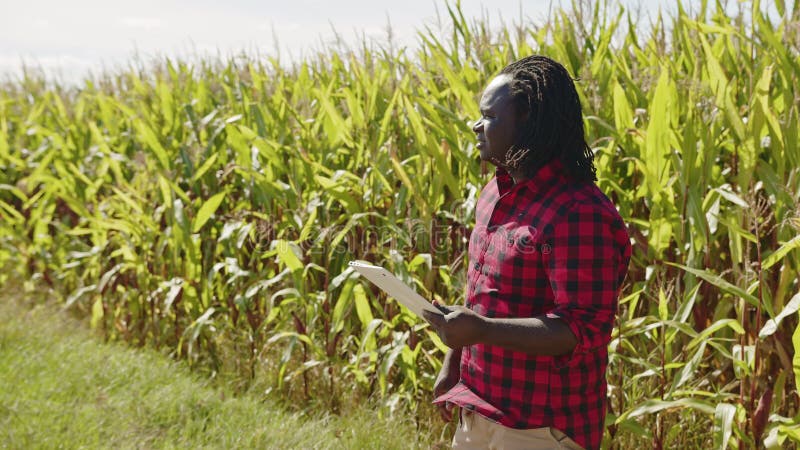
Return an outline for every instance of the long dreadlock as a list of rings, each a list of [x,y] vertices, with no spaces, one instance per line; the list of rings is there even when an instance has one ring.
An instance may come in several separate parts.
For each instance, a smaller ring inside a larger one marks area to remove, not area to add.
[[[510,92],[514,100],[518,115],[527,113],[527,120],[519,127],[520,132],[515,143],[507,152],[506,163],[510,168],[523,168],[527,176],[532,176],[543,165],[556,157],[560,159],[568,175],[573,179],[579,181],[596,181],[596,171],[593,161],[593,154],[585,140],[580,101],[572,79],[566,69],[560,64],[545,56],[533,55],[514,62],[505,67],[500,73],[511,75]]]

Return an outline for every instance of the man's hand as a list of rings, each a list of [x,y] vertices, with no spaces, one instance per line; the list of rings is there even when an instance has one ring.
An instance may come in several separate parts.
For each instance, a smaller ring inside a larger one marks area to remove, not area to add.
[[[434,398],[437,398],[450,390],[458,383],[460,376],[460,359],[461,351],[456,351],[450,350],[444,358],[442,367],[436,380],[433,389]],[[454,408],[454,404],[449,402],[437,403],[437,405],[440,415],[445,422],[450,422],[452,419],[452,412]]]
[[[440,315],[424,311],[424,318],[430,323],[444,343],[451,348],[457,349],[477,343],[480,341],[486,330],[488,319],[463,306],[447,306],[448,313]],[[435,301],[434,305],[439,306]]]

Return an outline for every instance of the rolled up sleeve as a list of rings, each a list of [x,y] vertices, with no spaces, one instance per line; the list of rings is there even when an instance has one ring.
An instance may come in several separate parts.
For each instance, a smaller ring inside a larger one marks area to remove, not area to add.
[[[569,365],[580,360],[580,355],[606,348],[610,340],[617,308],[618,294],[628,266],[630,250],[627,234],[618,217],[600,205],[589,203],[577,203],[552,229],[552,235],[549,240],[551,248],[545,262],[545,268],[554,296],[555,307],[545,315],[550,318],[559,318],[565,322],[578,340],[572,352],[555,358],[555,365],[560,366]]]

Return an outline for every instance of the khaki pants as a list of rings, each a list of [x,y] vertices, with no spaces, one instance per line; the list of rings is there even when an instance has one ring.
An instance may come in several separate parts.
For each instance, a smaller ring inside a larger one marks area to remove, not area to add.
[[[520,430],[506,427],[491,421],[476,413],[462,409],[460,423],[452,441],[452,448],[459,450],[485,449],[496,450],[537,449],[556,449],[583,450],[578,444],[557,429],[545,427],[541,428]]]

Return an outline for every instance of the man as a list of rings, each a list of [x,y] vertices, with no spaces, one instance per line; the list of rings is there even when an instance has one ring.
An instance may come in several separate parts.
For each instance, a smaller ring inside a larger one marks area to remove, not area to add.
[[[571,78],[563,66],[544,56],[531,56],[508,65],[486,88],[480,101],[481,117],[474,126],[481,158],[496,165],[496,176],[482,189],[476,210],[476,225],[470,239],[465,306],[449,306],[444,315],[425,314],[427,319],[451,349],[446,355],[433,391],[444,419],[449,421],[453,405],[460,407],[461,419],[453,440],[453,448],[599,448],[602,438],[606,406],[608,347],[620,290],[632,252],[625,225],[610,200],[596,187],[592,152],[586,144],[579,99]]]

